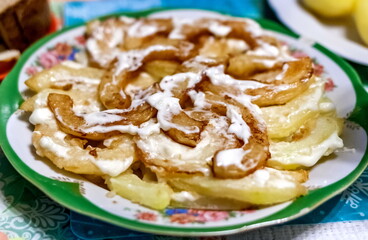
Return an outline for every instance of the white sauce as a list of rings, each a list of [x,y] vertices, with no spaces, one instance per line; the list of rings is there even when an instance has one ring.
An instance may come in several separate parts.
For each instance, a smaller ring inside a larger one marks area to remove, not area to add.
[[[194,90],[192,90],[188,92],[188,94],[191,99],[193,103],[195,108],[200,109],[206,109],[210,108],[210,105],[207,101],[206,103],[205,94],[202,92],[198,92]]]
[[[289,67],[289,66],[288,64],[284,64],[282,68],[282,72],[275,77],[275,80],[279,80],[278,81],[283,79]]]
[[[64,139],[67,135],[66,133],[65,135],[65,133],[61,131],[57,131],[54,135],[58,140],[63,141]]]
[[[228,47],[232,49],[234,49],[238,51],[239,52],[243,52],[249,49],[250,48],[248,44],[243,40],[237,39],[228,39],[226,42]]]
[[[332,153],[335,149],[343,147],[343,141],[338,135],[337,131],[334,131],[329,137],[319,144],[308,148],[303,148],[296,151],[291,155],[283,155],[283,157],[274,159],[276,161],[286,165],[295,164],[303,166],[310,167],[316,164],[323,156],[327,156]],[[270,149],[271,155],[275,154],[275,153],[273,148],[271,144]]]
[[[231,31],[231,28],[229,26],[223,25],[216,21],[214,21],[210,23],[208,28],[211,33],[215,35],[220,37],[224,37],[228,35]]]
[[[103,141],[103,145],[106,147],[110,147],[113,142],[119,138],[115,136],[116,137],[111,137],[106,139]]]
[[[218,152],[215,158],[216,162],[217,165],[221,167],[227,167],[233,165],[237,166],[236,167],[245,171],[246,169],[244,165],[242,163],[243,160],[245,155],[247,154],[249,150],[247,151],[246,151],[241,148],[237,148],[233,149],[228,149]],[[251,159],[250,159],[246,161],[251,161]]]
[[[96,112],[100,111],[101,108],[98,103],[89,102],[89,103],[90,104],[86,105],[77,104],[73,106],[73,110],[74,112],[79,114],[82,113],[89,113]]]
[[[169,37],[171,39],[183,39],[184,37],[183,33],[182,35],[182,30],[185,26],[186,25],[191,25],[193,24],[195,20],[188,18],[173,18],[172,20],[174,29],[170,32]]]
[[[194,87],[196,83],[198,83],[201,79],[201,77],[199,73],[195,73],[190,72],[186,73],[178,73],[174,75],[169,76],[165,76],[161,81],[160,83],[160,87],[164,92],[170,96],[173,96],[172,91],[173,91],[175,87],[179,86],[182,82],[186,82],[187,80],[187,84],[186,88],[190,88]]]
[[[68,148],[59,144],[56,143],[52,138],[47,136],[42,136],[39,143],[41,147],[48,151],[49,151],[56,155],[57,157],[68,158],[69,156],[68,151],[69,153],[70,148]]]
[[[244,141],[244,145],[248,143],[248,139],[251,135],[249,126],[246,123],[243,118],[241,114],[239,113],[237,108],[231,105],[227,105],[227,117],[231,120],[231,124],[228,130],[229,133],[233,133],[234,134],[240,139]]]
[[[156,45],[154,45],[147,48],[139,50],[132,50],[124,52],[120,52],[117,57],[118,61],[116,66],[115,75],[119,75],[122,71],[129,70],[133,71],[137,69],[143,64],[142,62],[145,57],[151,53],[155,51],[176,50],[178,49],[172,46]]]
[[[237,96],[229,94],[229,96],[236,100],[236,101],[240,103],[247,108],[248,108],[251,113],[255,118],[258,122],[258,126],[261,130],[265,130],[266,126],[266,123],[263,117],[262,116],[262,112],[260,108],[256,105],[251,103],[251,98],[249,95],[243,94]]]
[[[79,63],[72,61],[68,61],[70,60],[61,62],[61,65],[63,65],[71,68],[78,69],[84,68],[85,66]]]
[[[47,124],[54,119],[53,113],[47,108],[46,107],[44,108],[36,108],[32,113],[29,119],[30,123],[34,125],[41,124]]]
[[[274,67],[279,61],[279,59],[254,59],[253,61],[257,63],[263,64],[265,67],[270,68]]]
[[[253,178],[257,185],[261,187],[266,185],[270,178],[270,174],[267,170],[263,169],[258,169],[252,174],[252,178]]]
[[[295,188],[296,183],[295,182],[296,180],[291,176],[285,174],[278,170],[266,167],[266,168],[257,170],[252,174],[250,176],[254,182],[255,186],[265,187],[269,187],[281,189]]]
[[[263,30],[258,23],[253,20],[249,19],[245,19],[237,18],[241,21],[245,21],[247,25],[246,26],[246,30],[250,32],[251,33],[253,37],[258,37],[262,35],[263,34]]]
[[[296,183],[291,180],[287,179],[282,179],[282,178],[280,179],[274,179],[272,182],[272,186],[279,189],[286,189],[290,188],[291,189],[295,189]],[[279,176],[282,177],[282,175]]]
[[[280,55],[280,51],[277,47],[265,42],[259,42],[259,46],[256,49],[248,51],[247,54],[251,55],[262,56],[277,57]]]
[[[236,86],[239,90],[244,91],[247,89],[252,89],[265,87],[267,85],[257,82],[258,81],[243,80],[239,80],[235,79],[229,75],[225,74],[224,71],[224,67],[225,66],[221,65],[220,66],[214,67],[209,68],[205,70],[205,72],[210,79],[212,84],[217,85],[225,85]]]
[[[332,111],[336,109],[335,105],[331,102],[323,102],[319,104],[319,107],[322,112],[328,112]]]
[[[175,192],[171,195],[171,199],[177,202],[191,202],[195,201],[199,198],[198,194],[197,194],[193,192],[183,191],[179,191],[181,192]]]
[[[129,125],[121,125],[103,126],[99,126],[99,125],[86,128],[82,129],[87,133],[91,133],[95,132],[104,133],[115,131],[118,131],[122,133],[128,133],[132,135],[140,135],[144,136],[145,135],[149,135],[160,132],[160,128],[158,124],[156,124],[147,122],[140,125],[141,126]]]
[[[310,110],[315,111],[322,110],[319,108],[323,107],[323,103],[320,104],[320,101],[323,95],[324,90],[323,89],[322,82],[318,82],[312,86],[310,86],[310,90],[312,90],[314,91],[310,94],[304,96],[305,100],[299,107],[298,110],[298,112],[305,110]]]
[[[180,83],[186,82],[186,88],[190,88],[200,81],[200,75],[193,73],[179,73],[174,75],[165,77],[161,80],[160,85],[162,92],[158,92],[148,97],[147,96],[147,101],[150,105],[158,110],[157,115],[157,119],[160,126],[164,131],[166,131],[172,128],[175,128],[188,134],[200,132],[199,131],[198,127],[185,126],[174,124],[171,120],[173,116],[178,114],[183,111],[179,103],[179,99],[174,97],[172,92]]]
[[[100,64],[101,66],[106,67],[107,67],[112,60],[118,55],[119,51],[117,50],[111,51],[107,50],[103,51],[99,45],[99,44],[96,39],[91,38],[89,39],[88,39],[86,43],[86,47],[88,51],[92,57],[94,61]]]
[[[149,36],[154,34],[158,32],[159,30],[158,26],[154,24],[143,23],[145,22],[143,21],[136,21],[134,24],[129,27],[128,31],[128,35],[132,37],[139,37],[137,38]]]
[[[124,118],[118,115],[114,114],[110,114],[107,112],[91,112],[93,113],[84,114],[83,117],[86,122],[86,126],[91,126],[101,124],[101,125],[113,122],[115,122],[123,120]],[[76,112],[75,113],[78,117],[78,113]]]
[[[161,129],[167,131],[170,129],[175,128],[188,134],[193,133],[199,132],[198,127],[192,126],[188,126],[188,127],[176,124],[174,124],[171,120],[173,116],[179,114],[182,110],[182,109],[179,103],[179,99],[174,97],[166,96],[168,95],[162,92],[158,92],[148,97],[147,101],[150,105],[158,110],[157,115],[157,119]]]
[[[124,16],[120,16],[122,17],[119,17],[119,20],[124,23],[127,24],[132,24],[137,20],[134,18]]]
[[[193,148],[180,144],[174,141],[168,137],[164,134],[156,135],[152,135],[147,138],[142,138],[137,141],[137,146],[145,152],[150,154],[150,158],[165,159],[171,166],[175,166],[179,167],[184,168],[188,171],[198,171],[208,175],[210,171],[208,164],[216,152],[216,140],[202,132],[203,139]]]
[[[133,157],[127,157],[129,158],[121,159],[97,159],[91,158],[92,162],[104,173],[108,175],[113,177],[116,176],[125,171],[129,168],[133,161]]]
[[[109,33],[110,33],[111,38],[107,40],[108,47],[112,49],[116,47],[121,43],[122,43],[124,38],[124,34],[123,29],[118,27],[119,28],[113,27],[115,28],[111,29]]]

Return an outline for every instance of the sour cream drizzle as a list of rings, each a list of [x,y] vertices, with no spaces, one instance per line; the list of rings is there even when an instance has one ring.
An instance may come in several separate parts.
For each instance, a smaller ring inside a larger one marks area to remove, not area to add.
[[[158,26],[156,24],[152,24],[146,23],[143,21],[137,21],[128,28],[128,35],[134,37],[144,37],[152,35],[158,32],[159,30]]]
[[[127,70],[133,71],[139,68],[143,64],[142,62],[145,57],[149,54],[155,51],[159,51],[157,52],[168,50],[174,50],[178,49],[172,46],[156,45],[154,45],[147,48],[138,50],[132,50],[124,52],[122,52],[117,55],[118,61],[116,67],[115,75],[119,75],[122,71]]]
[[[161,129],[166,131],[172,128],[175,128],[182,131],[186,133],[195,133],[200,131],[197,127],[185,127],[171,122],[172,116],[178,114],[183,110],[179,103],[179,99],[175,97],[173,92],[175,88],[184,82],[188,82],[187,83],[186,89],[194,87],[201,79],[201,75],[194,73],[179,73],[171,76],[167,76],[162,79],[160,83],[160,87],[162,91],[156,93],[148,97],[147,101],[150,105],[158,110],[157,119],[160,125]]]

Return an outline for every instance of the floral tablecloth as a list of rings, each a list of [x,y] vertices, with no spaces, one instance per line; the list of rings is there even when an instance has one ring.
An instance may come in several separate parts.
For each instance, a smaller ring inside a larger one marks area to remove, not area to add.
[[[7,235],[9,239],[66,239],[77,239],[71,231],[70,226],[70,212],[66,209],[50,199],[30,183],[18,174],[14,168],[10,164],[4,155],[0,150],[0,232]],[[1,240],[6,239],[0,235]]]

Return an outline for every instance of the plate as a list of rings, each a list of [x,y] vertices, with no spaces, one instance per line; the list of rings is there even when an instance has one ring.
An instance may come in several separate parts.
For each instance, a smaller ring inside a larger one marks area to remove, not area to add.
[[[258,20],[264,29],[291,46],[295,55],[307,54],[313,58],[321,76],[327,79],[327,94],[336,103],[338,114],[355,121],[346,120],[343,134],[346,150],[338,152],[326,161],[322,161],[313,168],[310,173],[310,180],[306,183],[311,190],[309,194],[296,200],[257,210],[237,211],[202,211],[191,209],[167,209],[163,211],[155,211],[132,203],[118,196],[107,196],[107,191],[87,181],[79,176],[61,170],[39,157],[35,154],[31,142],[32,126],[27,122],[28,115],[18,110],[19,104],[28,94],[24,81],[35,71],[48,67],[64,59],[73,58],[76,52],[83,51],[85,42],[83,35],[86,27],[80,26],[64,29],[41,40],[24,53],[13,70],[4,81],[0,88],[0,130],[1,135],[0,142],[4,152],[12,164],[19,172],[23,176],[39,188],[55,201],[74,211],[129,229],[158,234],[189,236],[198,236],[231,234],[265,226],[281,223],[294,219],[311,211],[324,202],[341,192],[356,180],[368,164],[368,158],[366,153],[368,124],[364,120],[367,116],[367,112],[360,110],[368,105],[368,97],[362,86],[358,76],[352,68],[346,62],[318,44],[311,46],[300,40],[297,35],[274,23],[266,20]],[[196,17],[220,14],[187,10],[152,10],[126,15],[133,16],[147,16],[151,15],[163,17],[179,14]],[[57,53],[60,46],[63,52]],[[65,49],[69,49],[66,56]]]
[[[282,1],[276,0],[267,0],[280,20],[281,21],[292,30],[307,39],[316,41],[321,44],[327,47],[332,51],[347,59],[364,65],[368,65],[368,46],[366,46],[360,38],[357,31],[352,18],[348,18],[339,20],[328,20],[317,17],[307,10],[301,5],[299,0],[286,0]]]

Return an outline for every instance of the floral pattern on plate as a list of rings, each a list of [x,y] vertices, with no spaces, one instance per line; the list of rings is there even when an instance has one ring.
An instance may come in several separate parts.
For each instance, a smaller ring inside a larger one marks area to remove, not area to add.
[[[0,239],[3,240],[7,239],[11,240],[20,239],[34,240],[38,239],[49,240],[56,240],[61,239],[76,240],[72,233],[68,223],[70,221],[68,210],[51,200],[40,191],[19,175],[5,158],[1,150],[0,151],[0,226]]]
[[[85,39],[83,35],[81,35],[74,38],[72,42],[58,42],[54,47],[48,48],[46,52],[44,52],[36,58],[36,61],[26,68],[26,74],[30,77],[43,70],[48,69],[58,64],[63,61],[69,60],[76,61],[76,54],[82,51],[85,47]]]
[[[236,217],[238,215],[236,211],[222,211],[204,210],[188,209],[184,209],[170,208],[160,212],[162,217],[168,218],[171,223],[185,224],[192,223],[203,223],[210,222],[225,221],[232,217]],[[143,211],[139,211],[134,215],[137,219],[146,221],[155,222],[158,220],[158,215],[154,213],[150,212]]]
[[[330,92],[334,90],[337,86],[336,87],[335,83],[332,78],[328,76],[328,74],[325,70],[324,66],[321,64],[319,62],[316,58],[313,58],[314,70],[314,74],[318,77],[320,77],[324,79],[325,81],[325,90],[326,92]],[[308,54],[292,46],[290,48],[290,52],[293,57],[297,58],[308,57]]]

